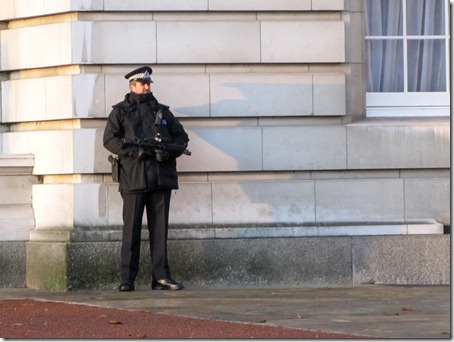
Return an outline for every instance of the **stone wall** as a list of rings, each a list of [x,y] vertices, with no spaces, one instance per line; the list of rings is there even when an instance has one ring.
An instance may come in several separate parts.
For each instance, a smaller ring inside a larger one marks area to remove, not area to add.
[[[1,191],[0,204],[0,287],[24,287],[26,275],[26,258],[25,247],[26,243],[29,239],[29,233],[35,226],[34,212],[32,206],[32,186],[39,183],[38,177],[32,175],[34,159],[32,155],[6,155],[0,154],[0,187]]]
[[[1,148],[4,154],[32,154],[35,158],[33,174],[43,180],[32,188],[35,224],[27,248],[28,286],[37,288],[72,289],[81,286],[74,271],[87,266],[84,257],[73,252],[99,243],[99,253],[109,247],[114,251],[121,236],[121,198],[109,173],[108,152],[102,147],[102,132],[112,105],[120,101],[129,89],[122,75],[141,65],[153,66],[153,91],[160,102],[170,105],[189,133],[192,156],[179,157],[180,189],[174,192],[171,213],[171,238],[177,246],[187,241],[230,245],[229,239],[264,239],[376,236],[405,236],[440,235],[450,220],[450,135],[449,118],[389,119],[365,119],[364,50],[364,8],[361,0],[262,0],[240,1],[199,0],[151,1],[85,0],[32,1],[5,0],[0,5]],[[100,269],[98,274],[92,285],[105,276]],[[321,255],[314,254],[308,259],[317,260]]]

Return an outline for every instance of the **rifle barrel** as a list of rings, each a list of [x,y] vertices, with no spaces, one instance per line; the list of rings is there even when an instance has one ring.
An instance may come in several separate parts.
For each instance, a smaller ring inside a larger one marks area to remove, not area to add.
[[[123,138],[120,146],[122,149],[131,146],[136,146],[154,150],[156,149],[165,151],[176,152],[180,152],[184,154],[190,156],[192,152],[188,150],[183,146],[169,143],[161,142],[138,140],[134,141],[126,138]]]

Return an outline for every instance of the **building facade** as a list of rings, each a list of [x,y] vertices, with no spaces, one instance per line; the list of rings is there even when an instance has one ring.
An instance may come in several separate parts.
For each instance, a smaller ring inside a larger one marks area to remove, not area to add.
[[[366,0],[252,0],[248,1],[190,0],[53,0],[5,0],[0,3],[0,55],[1,105],[0,136],[0,183],[3,195],[0,204],[1,285],[56,290],[117,288],[121,231],[121,198],[110,174],[109,153],[102,146],[103,129],[112,105],[122,100],[129,88],[122,75],[141,65],[153,67],[153,92],[160,102],[167,104],[189,132],[191,155],[178,158],[180,188],[172,194],[169,257],[174,276],[189,286],[223,286],[357,284],[374,282],[400,284],[449,284],[450,242],[446,229],[450,224],[450,133],[448,76],[444,88],[424,88],[419,95],[431,101],[417,104],[396,98],[401,93],[416,97],[408,76],[413,74],[414,41],[428,38],[445,41],[440,48],[448,56],[449,34],[445,31],[428,31],[428,37],[412,36],[410,31],[381,31],[367,19],[369,11],[378,11]],[[376,88],[377,65],[401,64],[378,49],[397,41],[403,46],[402,89]],[[147,245],[143,244],[142,263],[139,286],[149,284]],[[447,1],[439,0],[444,6],[444,28],[449,27]],[[408,1],[402,0],[399,14],[407,13]],[[444,73],[449,74],[446,56]]]

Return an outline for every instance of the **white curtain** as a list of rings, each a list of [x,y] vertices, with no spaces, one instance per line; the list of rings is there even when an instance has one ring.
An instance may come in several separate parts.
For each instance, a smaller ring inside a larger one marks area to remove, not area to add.
[[[442,91],[446,90],[446,69],[445,46],[446,42],[442,39],[417,39],[408,41],[408,90],[411,92],[419,92]],[[407,34],[414,35],[425,36],[444,35],[445,27],[444,0],[407,0]]]
[[[441,37],[433,37],[445,34],[445,4],[446,0],[366,0],[366,34],[369,38],[366,43],[368,63],[367,70],[367,92],[403,92],[405,81],[409,92],[437,92],[446,91],[446,41]],[[404,24],[408,40],[403,40]],[[404,68],[407,68],[407,80],[404,80]],[[406,44],[407,53],[404,57],[404,44]],[[414,36],[431,36],[424,39]],[[406,24],[403,15],[404,9],[406,16]]]

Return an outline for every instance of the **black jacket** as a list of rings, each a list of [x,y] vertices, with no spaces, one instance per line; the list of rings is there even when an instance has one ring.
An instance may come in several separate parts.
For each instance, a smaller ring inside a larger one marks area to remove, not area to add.
[[[119,191],[124,192],[141,192],[159,189],[178,189],[178,181],[176,163],[176,158],[180,155],[170,155],[169,159],[163,162],[158,162],[153,154],[144,159],[138,159],[139,147],[131,146],[123,149],[120,147],[122,138],[137,139],[146,139],[153,140],[158,132],[164,142],[176,144],[186,147],[189,140],[188,136],[180,122],[176,119],[167,106],[160,104],[152,94],[136,94],[132,92],[125,96],[123,101],[113,106],[104,131],[103,144],[106,149],[119,156],[121,166],[120,170]],[[156,116],[159,110],[163,114],[158,127],[156,123]]]

